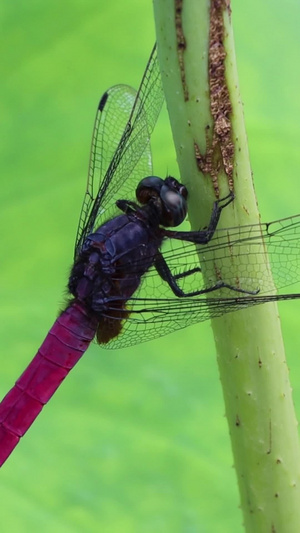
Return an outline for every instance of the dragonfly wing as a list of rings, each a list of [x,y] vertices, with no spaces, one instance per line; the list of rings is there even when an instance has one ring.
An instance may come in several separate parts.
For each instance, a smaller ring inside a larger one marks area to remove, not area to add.
[[[221,229],[216,231],[212,240],[206,245],[195,245],[188,242],[169,240],[167,249],[163,251],[165,259],[173,273],[177,274],[199,266],[199,258],[203,269],[206,273],[206,280],[205,285],[200,275],[188,276],[182,280],[183,284],[182,289],[187,292],[210,287],[215,284],[216,280],[221,280],[232,286],[251,292],[259,290],[260,295],[274,294],[275,290],[280,291],[299,281],[300,259],[300,214],[272,222]],[[269,262],[266,262],[266,254]],[[272,274],[270,278],[270,270]]]
[[[75,256],[83,243],[88,233],[88,221],[90,217],[93,205],[102,184],[110,163],[117,148],[129,118],[136,96],[136,91],[129,86],[123,85],[118,85],[111,88],[104,93],[99,103],[96,115],[93,132],[89,165],[87,185],[80,216],[75,245]]]
[[[177,299],[163,301],[147,300],[139,300],[138,305],[135,310],[124,323],[121,334],[102,347],[110,349],[114,349],[123,348],[155,339],[181,329],[206,320],[219,317],[227,313],[243,310],[255,305],[266,303],[288,300],[300,299],[300,293],[296,294],[289,294],[251,297],[219,298],[212,298],[198,297],[190,299],[180,299],[180,306]]]
[[[80,217],[75,246],[76,257],[87,235],[102,224],[109,218],[117,214],[115,204],[117,199],[134,200],[136,186],[141,179],[152,172],[150,144],[150,137],[160,112],[164,99],[163,91],[155,46],[150,57],[139,89],[136,93],[131,87],[120,85],[110,88],[103,96],[100,101],[97,112],[93,135],[87,188]]]
[[[110,348],[125,347],[158,337],[192,324],[251,306],[271,301],[300,298],[299,289],[300,254],[300,214],[296,216],[268,223],[217,230],[214,237],[209,244],[196,246],[191,243],[170,239],[165,242],[162,248],[163,255],[180,288],[186,293],[193,291],[205,290],[214,286],[217,280],[222,280],[236,289],[241,289],[250,292],[245,294],[226,288],[192,297],[181,298],[175,297],[168,284],[159,277],[155,268],[151,268],[143,278],[139,288],[126,305],[129,315],[123,326],[121,333],[106,346]],[[141,265],[131,265],[123,267],[134,276]],[[206,271],[205,283],[199,267],[199,256],[201,256],[201,264]],[[281,294],[281,290],[293,285],[294,292]],[[266,261],[266,251],[268,252],[269,262],[273,277],[273,282]],[[181,275],[197,269],[189,275]],[[249,293],[259,290],[257,295]],[[112,301],[111,306],[112,315],[114,310]],[[298,281],[298,286],[295,293],[295,285]]]

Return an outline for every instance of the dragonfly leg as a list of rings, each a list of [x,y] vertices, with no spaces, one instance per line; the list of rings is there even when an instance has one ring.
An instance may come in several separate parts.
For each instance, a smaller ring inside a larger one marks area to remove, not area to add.
[[[198,272],[202,272],[202,269],[200,267],[196,267],[192,269],[190,269],[188,270],[178,274],[174,274],[173,277],[175,280],[186,277],[193,274]]]
[[[222,210],[234,200],[234,195],[231,191],[227,196],[214,202],[211,216],[210,221],[207,228],[201,230],[195,231],[191,231],[183,232],[179,231],[163,230],[162,231],[163,236],[170,238],[192,242],[196,244],[207,244],[212,238],[217,227],[220,217]]]
[[[116,206],[122,211],[126,214],[129,214],[135,212],[139,207],[136,203],[129,200],[122,200],[122,199],[116,201]]]
[[[158,273],[163,280],[166,281],[173,292],[177,297],[191,297],[212,292],[219,289],[224,288],[237,292],[250,295],[255,295],[259,293],[259,289],[253,291],[245,290],[227,283],[221,280],[217,281],[213,286],[203,289],[186,293],[179,287],[176,281],[177,279],[185,277],[197,272],[201,272],[201,268],[197,267],[176,275],[173,275],[162,254],[159,252],[156,257],[154,265]]]

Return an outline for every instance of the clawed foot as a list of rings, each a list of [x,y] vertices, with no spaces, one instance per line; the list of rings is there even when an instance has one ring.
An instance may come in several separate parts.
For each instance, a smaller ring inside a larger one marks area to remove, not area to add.
[[[230,191],[228,195],[222,198],[217,200],[216,202],[221,209],[225,208],[228,205],[234,200],[235,196],[233,192],[234,191]],[[222,203],[225,202],[224,204]]]

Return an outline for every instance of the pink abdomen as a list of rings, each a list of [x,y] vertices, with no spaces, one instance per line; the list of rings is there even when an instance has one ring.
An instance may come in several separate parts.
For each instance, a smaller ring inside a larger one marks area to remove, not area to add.
[[[37,353],[27,368],[0,404],[0,466],[3,464],[14,448],[69,372],[76,364],[88,347],[95,335],[98,322],[95,318],[91,318],[80,304],[74,303],[67,308],[57,319]]]

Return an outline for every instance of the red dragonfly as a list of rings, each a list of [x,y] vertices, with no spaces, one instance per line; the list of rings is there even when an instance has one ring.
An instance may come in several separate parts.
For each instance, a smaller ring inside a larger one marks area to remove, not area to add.
[[[70,298],[66,308],[58,317],[32,361],[0,404],[0,466],[4,463],[19,441],[69,372],[76,364],[95,337],[100,344],[107,348],[123,347],[148,340],[200,321],[249,306],[274,300],[300,298],[299,294],[271,294],[274,288],[265,272],[264,247],[268,246],[278,288],[293,283],[299,264],[299,245],[300,215],[262,225],[254,225],[215,231],[222,209],[232,202],[233,194],[215,202],[207,228],[199,231],[182,231],[166,229],[180,225],[186,217],[188,190],[173,177],[162,179],[152,175],[150,138],[164,100],[156,52],[154,46],[138,92],[126,85],[113,86],[101,98],[97,112],[93,135],[87,189],[85,195],[76,238],[74,261],[68,284]],[[199,253],[206,272],[206,283],[202,277],[199,262]],[[238,282],[234,264],[242,264]],[[216,281],[216,260],[221,267]]]

